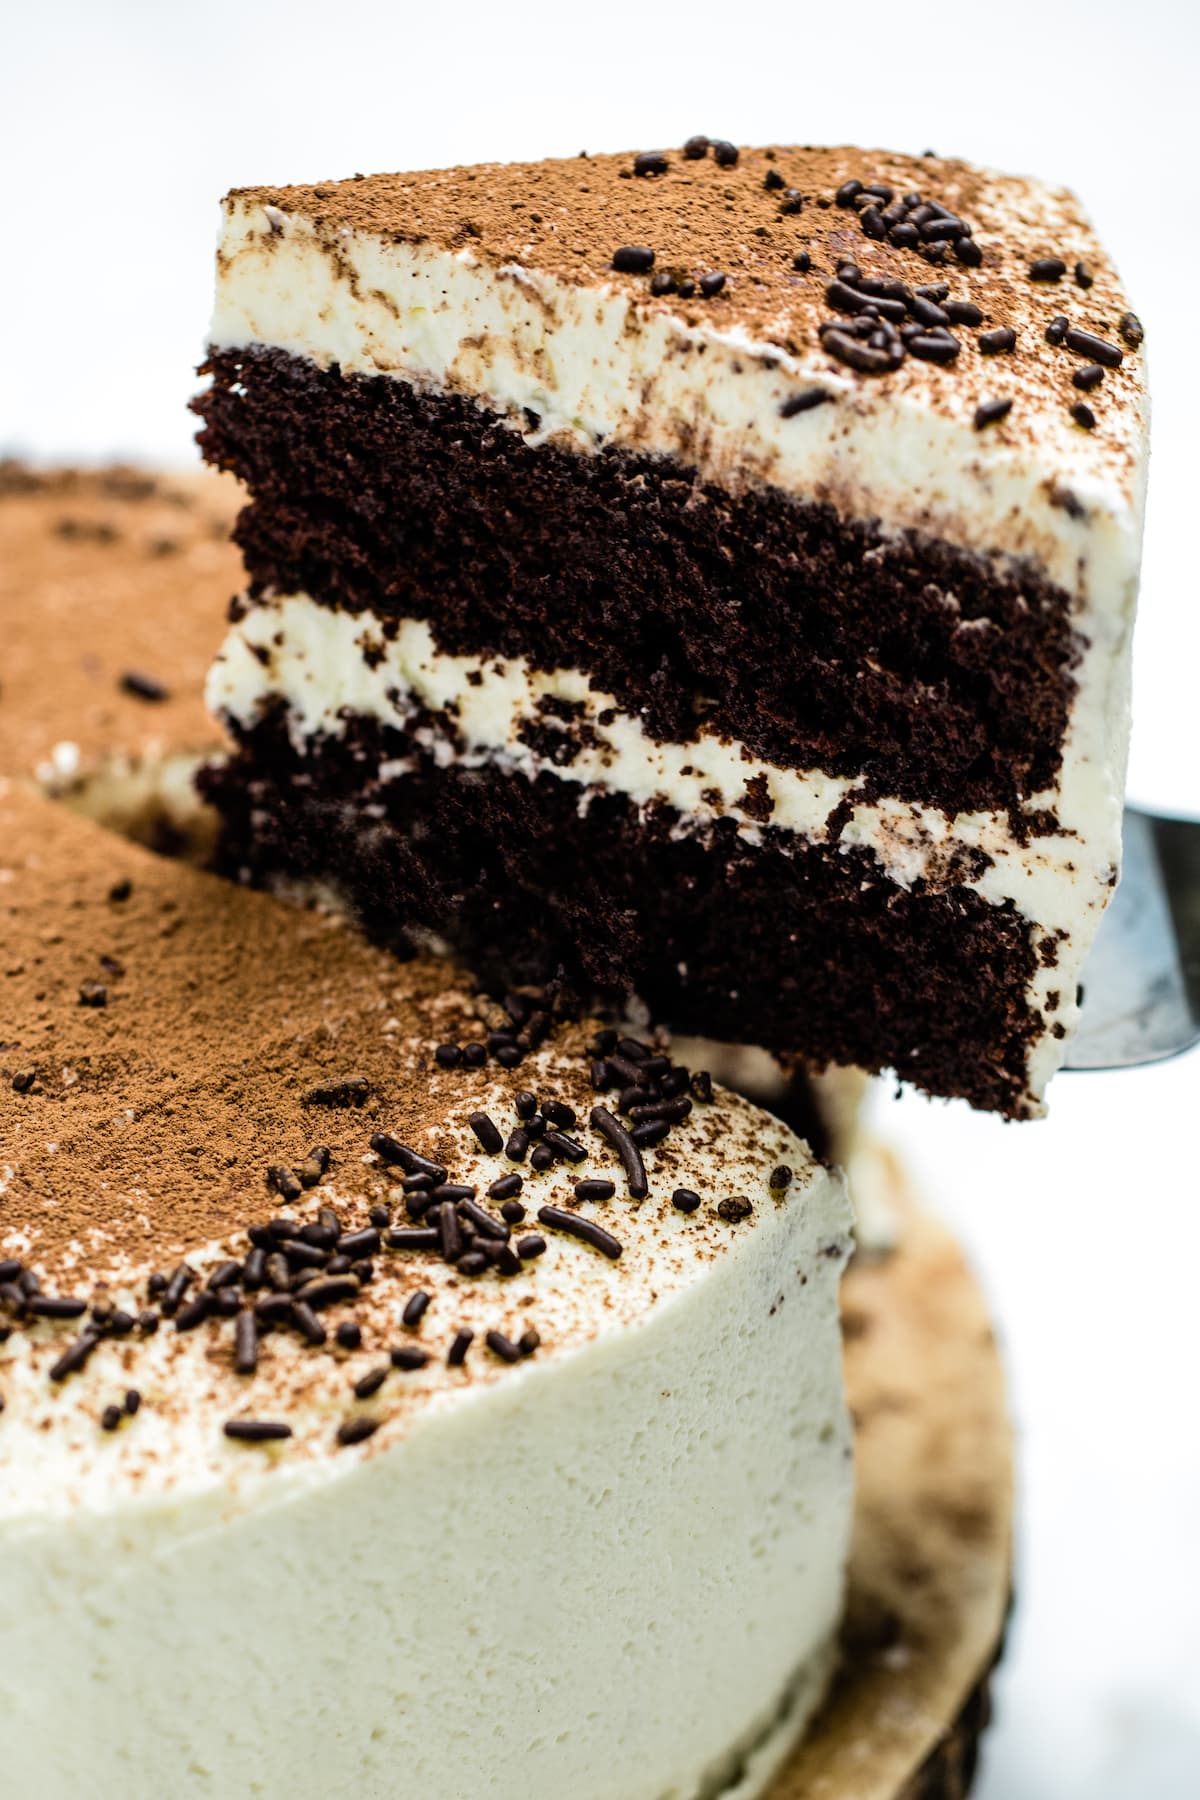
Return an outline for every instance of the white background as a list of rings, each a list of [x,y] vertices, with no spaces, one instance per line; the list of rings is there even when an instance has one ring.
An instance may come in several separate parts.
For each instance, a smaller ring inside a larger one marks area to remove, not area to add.
[[[0,4],[0,446],[43,457],[188,459],[191,427],[185,408],[204,337],[218,196],[233,183],[284,182],[471,160],[676,145],[695,130],[748,143],[847,141],[956,154],[1070,183],[1081,193],[1117,258],[1148,333],[1156,416],[1131,782],[1135,799],[1200,814],[1200,576],[1200,163],[1195,148],[1200,89],[1198,0],[994,0],[989,4],[744,1],[412,4],[141,0],[39,5]],[[918,1169],[926,1195],[955,1219],[991,1291],[1011,1364],[1023,1459],[1022,1597],[982,1790],[984,1800],[1195,1800],[1200,1793],[1200,1152],[1200,1055],[1131,1075],[1060,1077],[1048,1123],[1009,1128],[956,1107],[879,1096],[878,1114]]]

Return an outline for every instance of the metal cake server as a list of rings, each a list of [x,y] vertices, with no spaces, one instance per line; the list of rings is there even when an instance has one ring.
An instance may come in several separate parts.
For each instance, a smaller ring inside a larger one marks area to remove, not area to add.
[[[1076,1070],[1114,1069],[1150,1063],[1172,1057],[1200,1042],[1200,822],[1163,817],[1125,808],[1123,874],[1083,971],[1083,1000],[1079,1027],[1067,1050],[1065,1067]]]

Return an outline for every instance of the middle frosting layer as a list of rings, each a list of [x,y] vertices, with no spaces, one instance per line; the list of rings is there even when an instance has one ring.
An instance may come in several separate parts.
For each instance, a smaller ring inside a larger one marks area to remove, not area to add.
[[[453,655],[439,648],[426,620],[381,621],[372,614],[334,611],[302,593],[243,604],[210,674],[206,697],[213,712],[244,732],[276,701],[286,706],[289,735],[297,750],[361,717],[403,733],[440,767],[492,765],[532,778],[544,772],[579,787],[581,809],[598,790],[621,794],[640,808],[666,804],[680,815],[682,829],[702,831],[722,818],[732,819],[749,842],[758,842],[766,825],[816,842],[867,848],[888,879],[907,889],[919,882],[936,887],[966,885],[994,905],[1012,903],[1047,929],[1076,927],[1090,897],[1077,879],[1081,847],[1060,835],[1020,841],[1004,813],[981,811],[951,815],[895,797],[868,798],[863,779],[776,766],[735,740],[702,732],[685,741],[659,741],[579,668],[536,669],[523,657]],[[384,781],[405,774],[402,757],[376,771]]]

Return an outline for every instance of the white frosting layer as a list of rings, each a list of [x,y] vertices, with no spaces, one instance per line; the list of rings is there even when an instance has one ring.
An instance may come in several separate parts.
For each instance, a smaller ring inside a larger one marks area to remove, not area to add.
[[[11,1790],[50,1796],[86,1791],[108,1800],[143,1791],[147,1769],[168,1770],[176,1793],[289,1800],[299,1793],[393,1800],[399,1789],[482,1800],[707,1800],[736,1775],[740,1753],[778,1739],[781,1708],[798,1729],[821,1694],[840,1608],[851,1508],[849,1429],[841,1389],[838,1283],[850,1241],[845,1187],[771,1117],[723,1093],[702,1119],[647,1155],[650,1198],[587,1209],[621,1235],[625,1255],[612,1265],[575,1240],[555,1235],[531,1274],[456,1283],[449,1268],[420,1273],[435,1295],[420,1336],[436,1354],[425,1371],[393,1374],[376,1400],[355,1409],[349,1385],[398,1337],[403,1290],[380,1279],[357,1310],[373,1347],[340,1359],[266,1341],[260,1374],[241,1382],[229,1365],[228,1326],[102,1344],[85,1372],[56,1389],[46,1379],[64,1328],[19,1329],[0,1350],[0,1586],[0,1731]],[[543,1349],[516,1367],[501,1365],[477,1340],[465,1371],[447,1370],[443,1351],[458,1323],[495,1324],[506,1308],[541,1328]],[[295,1439],[272,1450],[229,1444],[219,1426],[231,1414],[287,1418]],[[335,1424],[356,1409],[381,1412],[384,1425],[363,1447],[333,1450]],[[107,1437],[96,1415],[134,1380],[145,1396],[138,1417]],[[461,1127],[455,1169],[481,1183],[504,1170]],[[753,1199],[752,1218],[734,1226],[716,1218],[716,1200],[731,1192]],[[780,1160],[797,1171],[787,1199],[772,1199],[766,1177]],[[685,1218],[668,1197],[682,1183],[702,1194],[702,1211]],[[535,1179],[541,1202],[565,1197],[563,1168]],[[334,1180],[313,1192],[297,1217],[338,1196]],[[190,1260],[202,1276],[225,1252],[216,1244]],[[760,1792],[773,1758],[761,1770],[738,1795]]]
[[[887,878],[901,885],[963,883],[994,905],[1014,904],[1039,940],[1048,933],[1064,933],[1055,964],[1039,967],[1027,997],[1040,1012],[1048,1008],[1047,1034],[1033,1046],[1029,1085],[1038,1097],[1062,1055],[1062,1041],[1049,1028],[1074,1024],[1078,973],[1107,903],[1120,852],[1120,822],[1127,723],[1127,643],[1093,645],[1086,658],[1059,785],[1031,802],[1056,811],[1061,831],[1023,845],[1014,839],[1007,815],[985,811],[955,816],[897,799],[858,802],[835,843],[829,843],[828,819],[858,785],[855,779],[775,767],[730,740],[702,735],[687,743],[659,742],[577,669],[535,670],[523,659],[457,657],[438,650],[427,623],[403,619],[389,636],[375,615],[342,613],[297,594],[251,605],[229,634],[210,674],[206,698],[214,713],[237,726],[249,727],[272,697],[283,696],[296,748],[359,715],[408,732],[440,765],[497,766],[532,779],[543,772],[579,787],[581,809],[599,792],[621,792],[641,808],[666,803],[681,815],[680,830],[704,830],[720,817],[732,818],[749,841],[759,841],[763,829],[746,809],[748,780],[764,781],[773,806],[769,824],[835,851],[857,845],[872,851]],[[548,697],[581,708],[569,741],[577,753],[561,763],[522,741],[524,726],[554,729],[557,721],[538,707]],[[982,874],[967,880],[954,861],[964,851],[983,852],[991,861]],[[452,715],[452,728],[418,718],[421,711]],[[378,771],[382,779],[404,774],[399,761]]]

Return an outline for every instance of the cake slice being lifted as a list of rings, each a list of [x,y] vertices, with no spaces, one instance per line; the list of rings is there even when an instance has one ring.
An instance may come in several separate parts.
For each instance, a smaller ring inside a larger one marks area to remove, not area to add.
[[[375,929],[431,928],[510,979],[562,969],[607,996],[641,995],[656,1016],[809,1057],[895,1070],[925,1087],[1018,1117],[1036,1113],[1075,1016],[1079,971],[1116,878],[1146,455],[1142,330],[1071,195],[949,161],[851,149],[746,150],[695,139],[681,150],[234,192],[226,201],[201,444],[252,493],[237,532],[250,579],[208,690],[239,751],[209,785],[226,818],[225,856],[254,877],[334,877]]]

